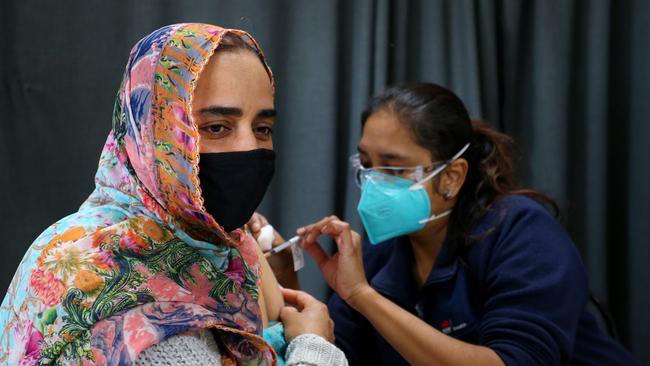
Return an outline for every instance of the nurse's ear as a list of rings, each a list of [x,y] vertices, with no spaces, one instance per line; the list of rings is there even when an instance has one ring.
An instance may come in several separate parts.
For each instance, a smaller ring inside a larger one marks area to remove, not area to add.
[[[455,198],[461,189],[467,175],[468,169],[468,162],[464,158],[460,158],[449,164],[449,165],[441,174],[438,187],[438,193],[446,200],[450,200]]]

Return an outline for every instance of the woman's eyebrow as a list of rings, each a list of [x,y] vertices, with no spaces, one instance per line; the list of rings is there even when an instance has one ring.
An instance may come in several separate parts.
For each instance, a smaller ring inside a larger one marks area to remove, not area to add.
[[[243,115],[243,111],[239,108],[235,107],[215,106],[210,106],[199,110],[199,114],[203,115],[206,114],[214,116],[229,116],[240,117]],[[271,118],[275,117],[277,113],[275,109],[262,109],[257,113],[257,117],[264,118]]]
[[[242,109],[234,107],[214,106],[210,106],[199,110],[199,114],[203,115],[206,114],[214,116],[232,116],[239,117],[243,115]]]
[[[260,118],[273,118],[275,117],[277,113],[275,109],[262,109],[257,113],[257,117]]]

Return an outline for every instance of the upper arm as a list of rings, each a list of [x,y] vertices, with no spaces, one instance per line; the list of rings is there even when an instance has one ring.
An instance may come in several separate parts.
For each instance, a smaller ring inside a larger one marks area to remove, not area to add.
[[[260,284],[260,307],[262,307],[266,315],[266,320],[278,320],[279,318],[280,311],[284,305],[284,300],[277,281],[266,259],[258,246],[256,245],[256,251],[259,258],[261,275]]]
[[[493,349],[508,364],[561,364],[570,358],[579,319],[585,305],[588,293],[586,276],[578,252],[560,224],[541,208],[520,213],[503,228],[486,261],[481,285],[484,296],[484,313],[480,329],[480,343]]]

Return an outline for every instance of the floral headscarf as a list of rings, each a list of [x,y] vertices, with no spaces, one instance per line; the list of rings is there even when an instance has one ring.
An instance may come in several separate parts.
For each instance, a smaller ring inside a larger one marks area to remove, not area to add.
[[[274,364],[276,354],[261,337],[261,319],[258,298],[259,264],[253,238],[240,228],[227,234],[204,209],[198,180],[199,134],[191,116],[192,95],[199,75],[225,33],[237,34],[263,59],[261,49],[247,33],[204,24],[178,24],[161,28],[142,39],[132,49],[114,109],[113,126],[103,150],[95,179],[96,189],[77,212],[53,224],[35,240],[20,265],[0,308],[0,365],[66,364],[101,365],[131,364],[144,349],[174,335],[202,328],[218,328],[224,364]]]

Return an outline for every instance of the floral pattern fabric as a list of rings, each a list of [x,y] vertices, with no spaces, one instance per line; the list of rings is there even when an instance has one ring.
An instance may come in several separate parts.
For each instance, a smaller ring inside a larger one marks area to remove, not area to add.
[[[275,364],[276,354],[261,336],[262,327],[258,296],[259,266],[254,239],[241,228],[227,234],[204,209],[198,177],[198,132],[191,116],[192,93],[200,72],[218,46],[222,36],[229,32],[238,35],[263,58],[261,49],[247,33],[204,24],[176,24],[159,29],[142,39],[132,49],[115,105],[112,128],[102,152],[95,180],[97,187],[77,212],[55,223],[38,237],[23,258],[0,308],[0,365],[129,365],[146,348],[174,335],[202,328],[216,328],[225,364]]]

